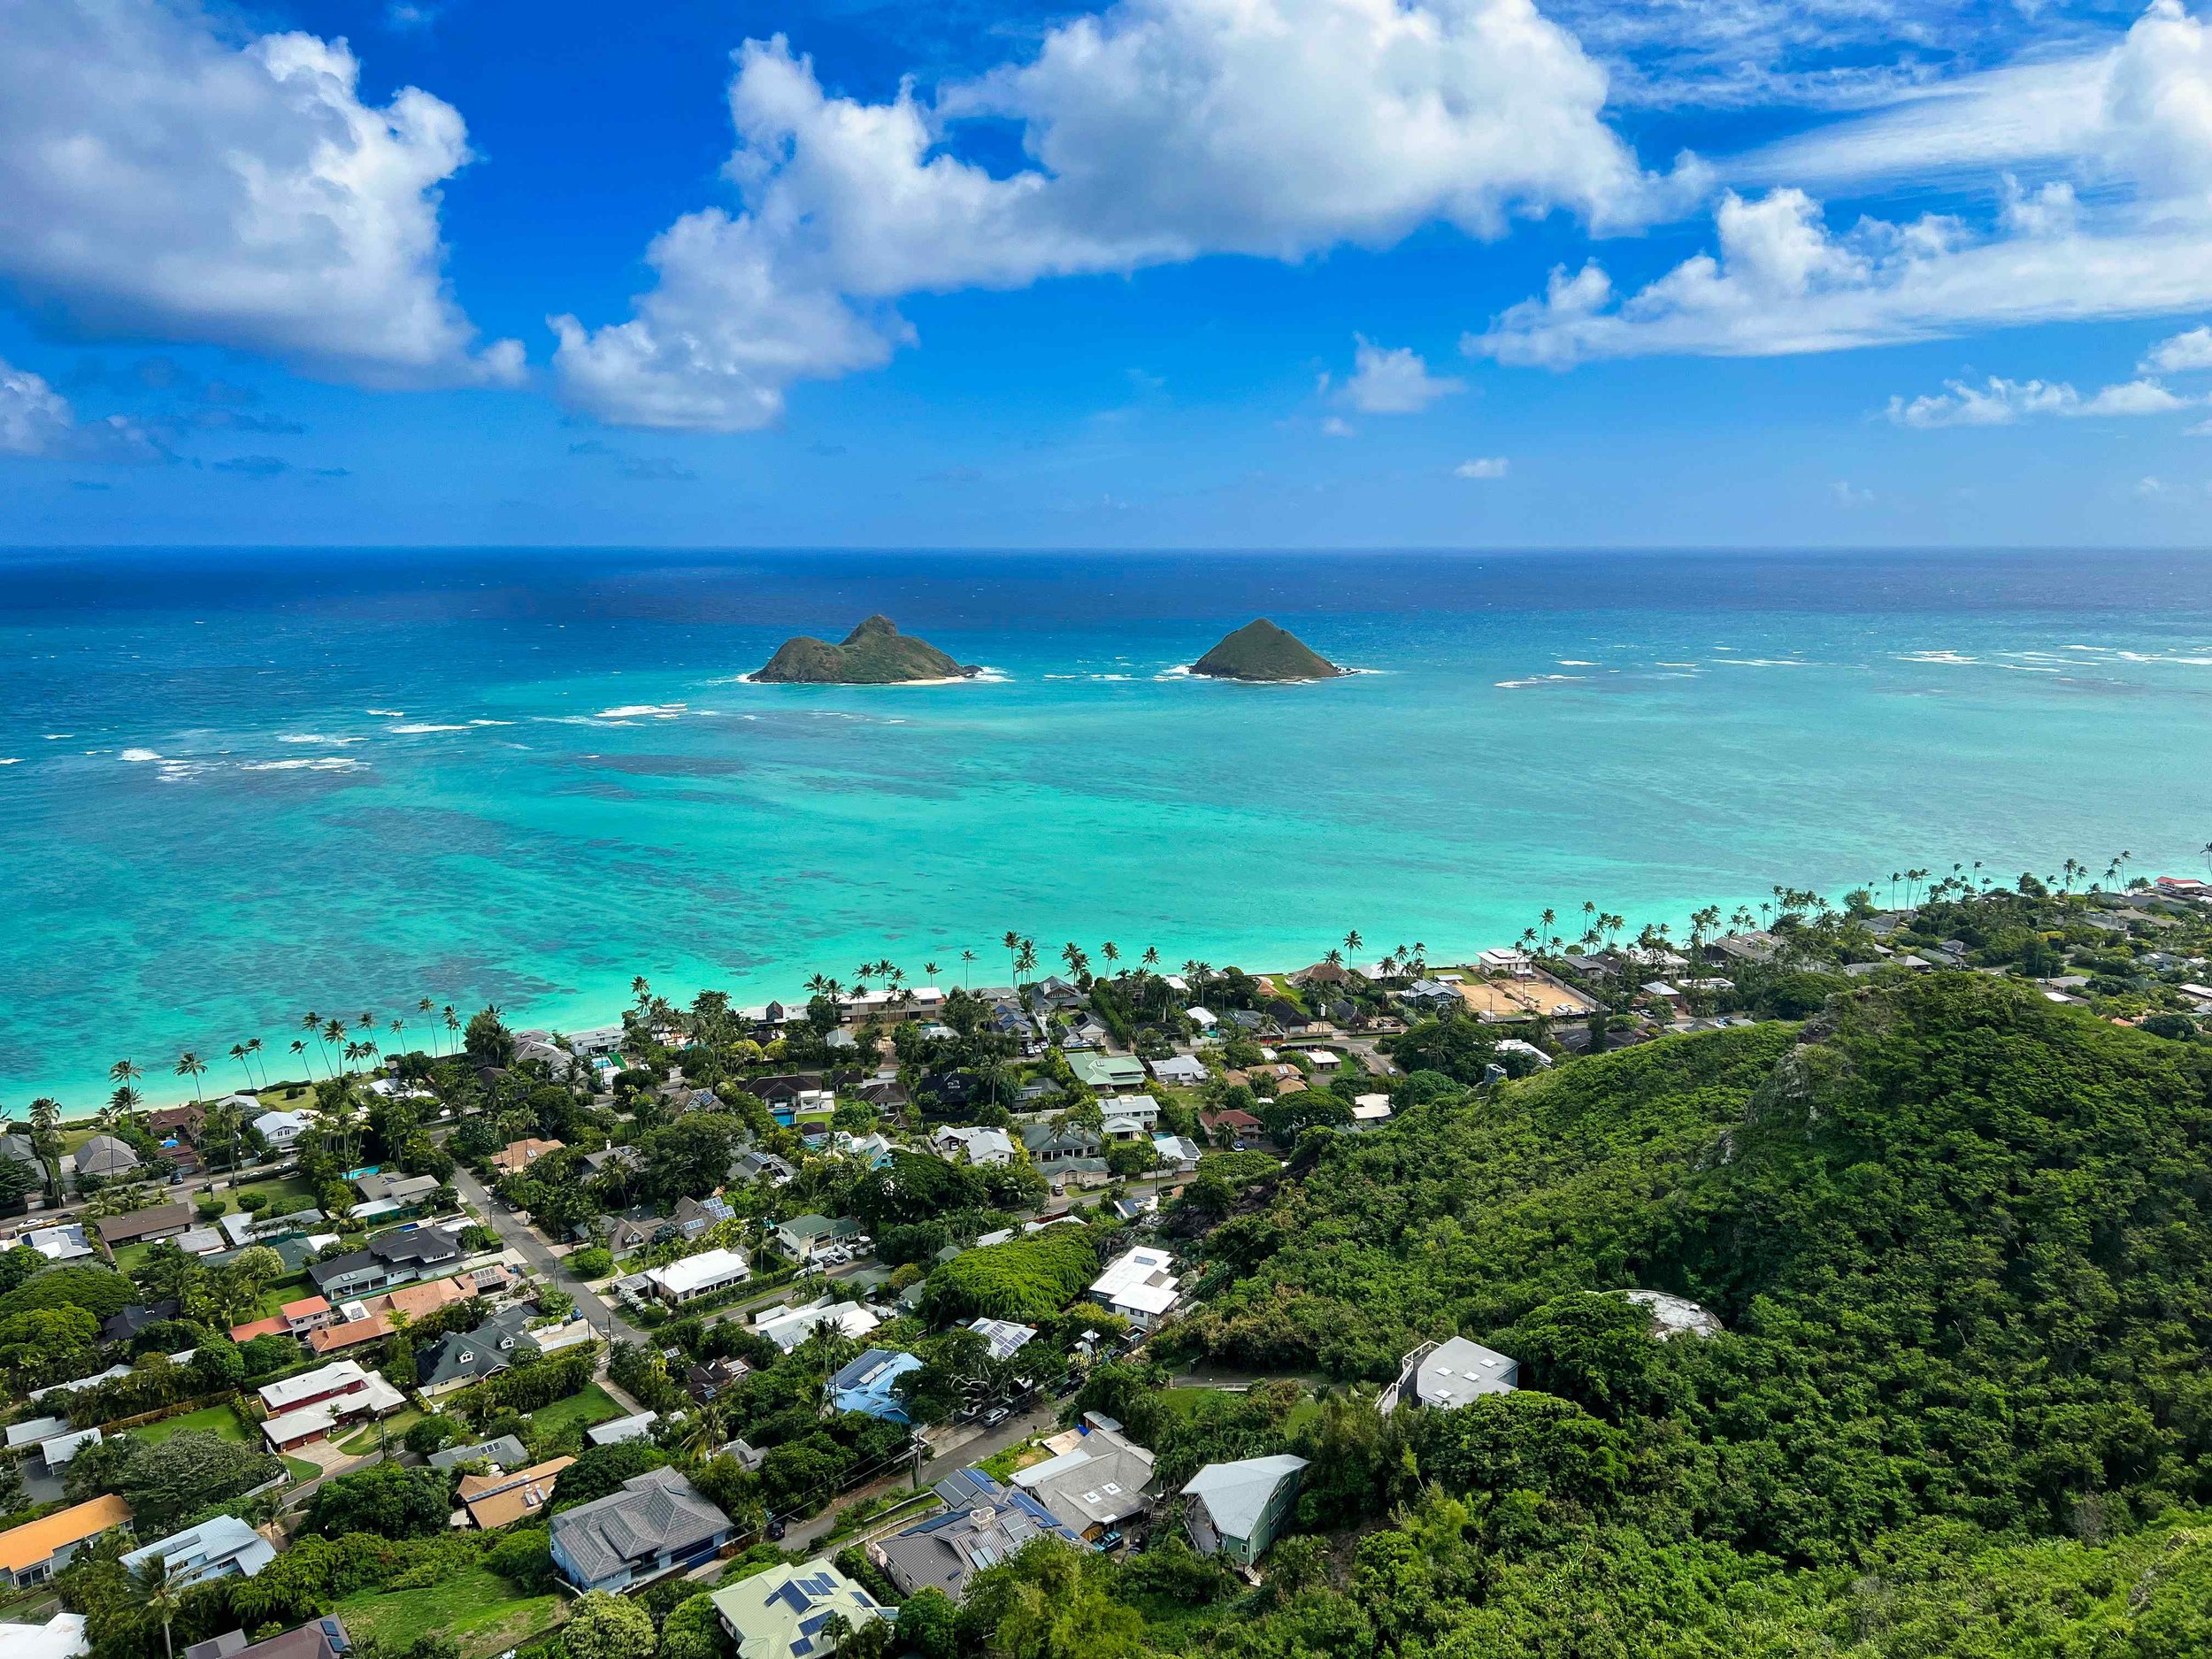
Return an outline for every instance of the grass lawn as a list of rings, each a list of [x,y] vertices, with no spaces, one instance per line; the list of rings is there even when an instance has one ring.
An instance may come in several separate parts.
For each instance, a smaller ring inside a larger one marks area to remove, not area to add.
[[[367,1636],[386,1652],[403,1651],[426,1634],[442,1632],[457,1640],[465,1659],[484,1659],[540,1636],[561,1621],[561,1599],[552,1594],[520,1598],[511,1582],[481,1567],[423,1589],[390,1593],[365,1593],[340,1601],[335,1609],[357,1640]]]
[[[250,1193],[261,1193],[267,1195],[268,1202],[262,1210],[263,1215],[285,1215],[308,1207],[314,1203],[314,1190],[307,1182],[293,1178],[247,1181],[219,1194],[229,1201],[230,1209],[234,1211],[242,1210],[237,1200]]]
[[[1181,1417],[1190,1417],[1212,1402],[1233,1403],[1240,1400],[1241,1395],[1233,1391],[1210,1387],[1179,1387],[1162,1391],[1156,1397],[1161,1408]],[[1286,1430],[1300,1427],[1319,1412],[1319,1404],[1308,1394],[1293,1406],[1285,1424]]]
[[[589,1427],[626,1415],[621,1406],[595,1381],[576,1394],[529,1413],[530,1421],[534,1427],[549,1432],[557,1432],[571,1426]]]
[[[254,1318],[275,1317],[286,1304],[306,1298],[315,1294],[311,1281],[303,1274],[280,1279],[265,1287],[255,1310]]]
[[[296,1483],[303,1483],[318,1479],[325,1472],[320,1466],[309,1461],[285,1455],[282,1460],[292,1479]]]
[[[406,1430],[425,1416],[421,1411],[410,1407],[404,1408],[384,1421],[384,1432],[388,1444],[396,1448],[399,1446]],[[375,1449],[379,1442],[379,1426],[373,1423],[362,1432],[340,1443],[342,1451],[355,1455],[362,1455]]]
[[[244,1444],[250,1438],[247,1425],[227,1402],[161,1420],[130,1431],[132,1437],[156,1444],[186,1430],[211,1432],[225,1440]]]

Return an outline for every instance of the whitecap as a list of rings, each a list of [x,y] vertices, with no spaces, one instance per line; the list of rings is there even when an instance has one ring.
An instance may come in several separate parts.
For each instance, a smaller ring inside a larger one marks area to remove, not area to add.
[[[491,727],[512,726],[512,721],[485,718],[472,718],[467,724],[472,727]]]
[[[1801,658],[1773,659],[1757,658],[1730,657],[1718,660],[1732,665],[1753,666],[1798,666],[1811,665]]]
[[[130,763],[158,762],[164,758],[156,751],[140,747],[123,749],[119,756],[119,760]]]
[[[462,731],[468,730],[467,726],[462,725],[419,722],[388,727],[395,733],[415,734]]]
[[[1587,676],[1556,674],[1544,674],[1520,679],[1493,682],[1497,688],[1525,688],[1552,683],[1584,680]]]
[[[1163,680],[1193,677],[1191,666],[1179,664],[1170,667],[1162,672],[1153,676],[1157,680]]]
[[[1934,649],[1900,654],[1896,660],[1915,663],[1934,664],[1967,665],[1978,664],[1979,659],[1947,649]]]
[[[638,704],[622,705],[601,710],[593,718],[603,720],[623,720],[641,718],[673,718],[686,713],[687,707],[687,703],[678,702],[663,704]]]
[[[1663,668],[1678,669],[1695,669],[1699,664],[1695,662],[1673,662],[1661,661],[1655,665]]]
[[[44,741],[64,741],[74,736],[74,733],[43,733]]]
[[[339,755],[246,764],[240,769],[249,772],[288,772],[292,771],[348,772],[366,769],[367,762]]]
[[[10,766],[23,764],[22,757],[0,757],[0,766]]]
[[[1596,662],[1582,659],[1557,659],[1557,665],[1564,667],[1587,667],[1599,665]]]
[[[395,718],[405,718],[405,711],[394,709],[376,708],[364,710],[367,715]]]
[[[348,746],[366,741],[359,736],[340,736],[310,733],[280,734],[276,741],[281,743],[294,745],[311,745]]]
[[[2001,664],[2000,667],[2008,672],[2020,672],[2055,674],[2062,672],[2059,668],[2048,666],[2018,664]]]

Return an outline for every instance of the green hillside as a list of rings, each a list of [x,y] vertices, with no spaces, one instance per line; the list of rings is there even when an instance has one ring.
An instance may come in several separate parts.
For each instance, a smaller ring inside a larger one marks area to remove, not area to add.
[[[804,635],[784,641],[769,662],[749,677],[758,683],[886,684],[970,677],[979,672],[975,666],[959,664],[949,655],[921,640],[902,635],[890,619],[879,614],[866,618],[838,645]]]
[[[1204,1305],[1142,1365],[1103,1367],[1084,1402],[1126,1415],[1179,1474],[1208,1458],[1292,1449],[1310,1459],[1296,1535],[1276,1545],[1256,1592],[1150,1555],[1124,1568],[1087,1567],[1102,1651],[1297,1655],[2186,1655],[2212,1645],[2212,1125],[2206,1048],[2125,1030],[1963,971],[1850,994],[1812,1021],[1665,1039],[1473,1098],[1455,1090],[1371,1136],[1313,1132],[1304,1177],[1205,1237]],[[1522,1388],[1454,1410],[1374,1414],[1371,1392],[1416,1340],[1460,1333],[1518,1358]],[[1253,1373],[1339,1379],[1315,1412],[1286,1381],[1189,1416],[1147,1401],[1148,1381],[1201,1359]],[[1644,1311],[1601,1290],[1659,1288],[1701,1302],[1725,1323],[1720,1335],[1655,1340]]]
[[[1345,672],[1315,652],[1293,635],[1266,618],[1258,618],[1225,636],[1193,665],[1192,672],[1202,676],[1263,682],[1289,682],[1336,677]]]

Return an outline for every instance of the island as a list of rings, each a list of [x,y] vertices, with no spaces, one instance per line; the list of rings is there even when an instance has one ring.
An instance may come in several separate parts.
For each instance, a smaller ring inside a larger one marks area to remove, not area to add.
[[[1265,618],[1256,619],[1226,635],[1193,665],[1190,672],[1201,676],[1254,682],[1279,683],[1306,681],[1341,676],[1348,672],[1328,661],[1286,631]]]
[[[867,684],[918,683],[972,678],[980,672],[978,665],[964,664],[922,640],[901,634],[891,618],[877,613],[862,621],[839,645],[805,635],[786,641],[765,664],[748,678],[757,683]]]

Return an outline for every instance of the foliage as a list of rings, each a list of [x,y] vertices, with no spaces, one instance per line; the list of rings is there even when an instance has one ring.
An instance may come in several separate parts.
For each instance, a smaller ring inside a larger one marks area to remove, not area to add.
[[[315,1492],[308,1512],[308,1525],[327,1538],[352,1532],[371,1532],[393,1540],[429,1536],[444,1529],[452,1507],[447,1476],[431,1468],[405,1468],[389,1462],[326,1480]]]
[[[543,1526],[512,1527],[501,1532],[484,1557],[484,1565],[510,1580],[526,1594],[542,1594],[554,1587],[555,1569],[550,1554],[549,1531]]]
[[[651,1659],[657,1642],[652,1617],[641,1606],[620,1595],[603,1592],[584,1594],[573,1603],[561,1633],[571,1659]]]
[[[613,1271],[615,1263],[611,1253],[602,1246],[589,1246],[576,1251],[567,1257],[564,1264],[567,1271],[580,1279],[589,1280],[605,1278]]]
[[[932,1271],[926,1294],[932,1317],[939,1324],[984,1317],[1030,1322],[1050,1317],[1082,1292],[1097,1272],[1097,1253],[1087,1229],[1077,1226],[1053,1226],[1032,1234],[964,1253]]]
[[[561,1472],[553,1494],[553,1513],[611,1494],[627,1479],[667,1464],[668,1456],[648,1440],[628,1440],[603,1447],[588,1447],[577,1455],[575,1462]]]
[[[65,1307],[81,1307],[102,1321],[120,1310],[134,1299],[134,1288],[130,1280],[109,1268],[87,1262],[48,1268],[0,1296],[0,1319],[34,1310]]]
[[[282,1473],[282,1461],[252,1446],[227,1440],[205,1431],[187,1429],[157,1442],[120,1434],[81,1448],[69,1463],[64,1484],[72,1502],[81,1502],[100,1492],[115,1492],[128,1502],[139,1527],[158,1527],[236,1496]]]

